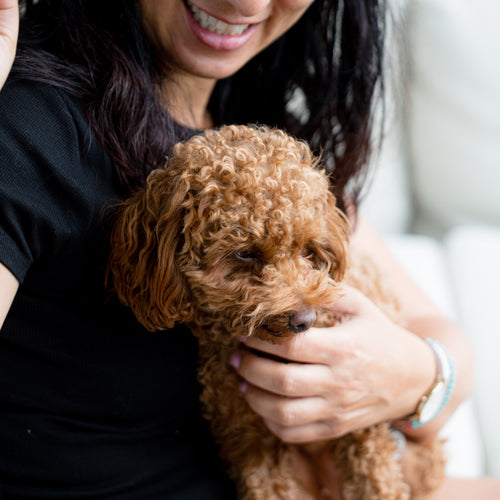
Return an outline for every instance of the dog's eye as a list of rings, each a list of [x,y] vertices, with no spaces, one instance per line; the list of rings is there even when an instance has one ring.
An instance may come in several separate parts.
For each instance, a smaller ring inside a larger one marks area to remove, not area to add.
[[[238,251],[234,254],[237,259],[248,262],[254,261],[258,259],[257,253],[253,251],[249,250],[240,250],[242,251]]]

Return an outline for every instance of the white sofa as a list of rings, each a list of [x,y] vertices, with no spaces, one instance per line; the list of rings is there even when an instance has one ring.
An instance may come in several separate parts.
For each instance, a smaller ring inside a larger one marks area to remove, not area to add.
[[[442,434],[448,437],[449,475],[471,477],[487,474],[500,477],[500,323],[495,315],[500,311],[500,0],[396,0],[401,23],[391,37],[393,50],[403,47],[400,37],[406,39],[407,61],[404,92],[398,82],[394,87],[397,98],[391,100],[386,117],[386,133],[374,178],[362,206],[364,214],[382,232],[395,255],[419,284],[441,307],[443,311],[462,325],[470,339],[476,355],[476,376],[473,397],[461,407]]]

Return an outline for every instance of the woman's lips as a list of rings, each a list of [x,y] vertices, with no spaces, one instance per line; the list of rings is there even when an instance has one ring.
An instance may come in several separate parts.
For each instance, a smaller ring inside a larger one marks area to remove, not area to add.
[[[223,35],[241,35],[249,26],[249,24],[230,24],[223,21],[210,15],[193,4],[186,0],[186,4],[194,18],[202,28],[210,31],[216,34]]]
[[[255,32],[260,23],[252,24],[229,24],[206,13],[193,5],[187,1],[184,3],[187,14],[188,24],[195,37],[202,43],[207,46],[214,49],[228,51],[237,49],[245,45]]]

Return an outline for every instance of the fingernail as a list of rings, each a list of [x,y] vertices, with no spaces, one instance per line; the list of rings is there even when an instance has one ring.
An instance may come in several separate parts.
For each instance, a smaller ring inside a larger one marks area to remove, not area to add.
[[[240,392],[245,393],[247,391],[248,387],[248,382],[244,380],[239,384],[239,388]]]
[[[233,354],[230,358],[230,364],[233,368],[238,369],[240,366],[241,362],[241,358],[242,358],[241,354]]]

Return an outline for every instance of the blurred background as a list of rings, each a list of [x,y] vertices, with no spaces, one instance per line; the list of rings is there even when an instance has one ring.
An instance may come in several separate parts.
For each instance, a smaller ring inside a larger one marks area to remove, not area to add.
[[[486,474],[500,476],[500,319],[496,316],[500,311],[500,0],[389,0],[392,11],[388,36],[389,56],[386,62],[389,74],[385,91],[387,98],[383,121],[384,133],[381,152],[375,160],[374,174],[368,187],[362,209],[368,219],[381,231],[393,252],[411,275],[447,314],[462,325],[471,341],[476,357],[476,376],[473,397],[463,405],[442,433],[448,439],[449,475],[471,477]]]

